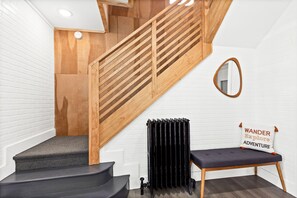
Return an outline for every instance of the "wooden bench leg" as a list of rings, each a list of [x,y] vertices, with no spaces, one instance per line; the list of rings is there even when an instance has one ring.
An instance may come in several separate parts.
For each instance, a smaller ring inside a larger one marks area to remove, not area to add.
[[[284,192],[287,192],[286,189],[285,183],[282,173],[281,167],[279,162],[276,162],[276,165],[279,176],[281,181],[282,187]]]
[[[205,183],[205,179],[206,171],[207,170],[203,169],[201,171],[201,181],[200,194],[200,198],[204,198],[204,193]]]

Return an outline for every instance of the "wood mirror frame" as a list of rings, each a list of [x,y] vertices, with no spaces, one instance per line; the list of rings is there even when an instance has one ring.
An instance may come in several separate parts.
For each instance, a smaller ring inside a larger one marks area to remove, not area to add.
[[[216,88],[223,94],[229,97],[234,98],[238,97],[241,93],[242,89],[242,74],[241,67],[239,62],[236,58],[232,57],[233,58],[230,58],[223,62],[217,70],[213,78],[213,82]],[[217,83],[217,77],[220,70],[227,62],[228,62],[231,61],[235,62],[236,65],[239,73],[240,83],[238,92],[234,95],[230,95],[226,93],[221,90]]]

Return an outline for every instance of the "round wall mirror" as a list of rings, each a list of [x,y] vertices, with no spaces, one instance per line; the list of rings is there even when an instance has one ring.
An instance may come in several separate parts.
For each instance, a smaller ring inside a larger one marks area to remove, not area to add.
[[[230,58],[223,63],[221,65],[217,70],[214,76],[213,80],[216,87],[220,92],[229,97],[233,97],[234,98],[239,96],[241,92],[242,88],[242,75],[241,68],[239,62],[236,58]]]

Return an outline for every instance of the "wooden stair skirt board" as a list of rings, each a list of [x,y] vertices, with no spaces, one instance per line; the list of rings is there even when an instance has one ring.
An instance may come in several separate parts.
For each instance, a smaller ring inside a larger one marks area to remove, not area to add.
[[[176,83],[188,73],[205,58],[212,53],[212,46],[211,41],[207,43],[206,38],[212,37],[217,31],[231,3],[231,0],[214,1],[208,0],[197,1],[189,6],[184,6],[191,0],[188,0],[183,4],[177,1],[166,8],[115,46],[101,56],[89,65],[89,164],[95,164],[99,163],[99,149],[103,146]],[[208,13],[213,13],[212,9],[219,12],[218,17],[209,19]],[[207,28],[210,24],[211,31]]]

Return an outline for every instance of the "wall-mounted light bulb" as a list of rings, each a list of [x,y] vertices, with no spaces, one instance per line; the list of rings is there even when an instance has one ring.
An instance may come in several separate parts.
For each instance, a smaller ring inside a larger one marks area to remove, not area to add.
[[[78,31],[76,31],[75,33],[74,31],[74,36],[77,40],[81,40],[83,36],[82,32]]]

